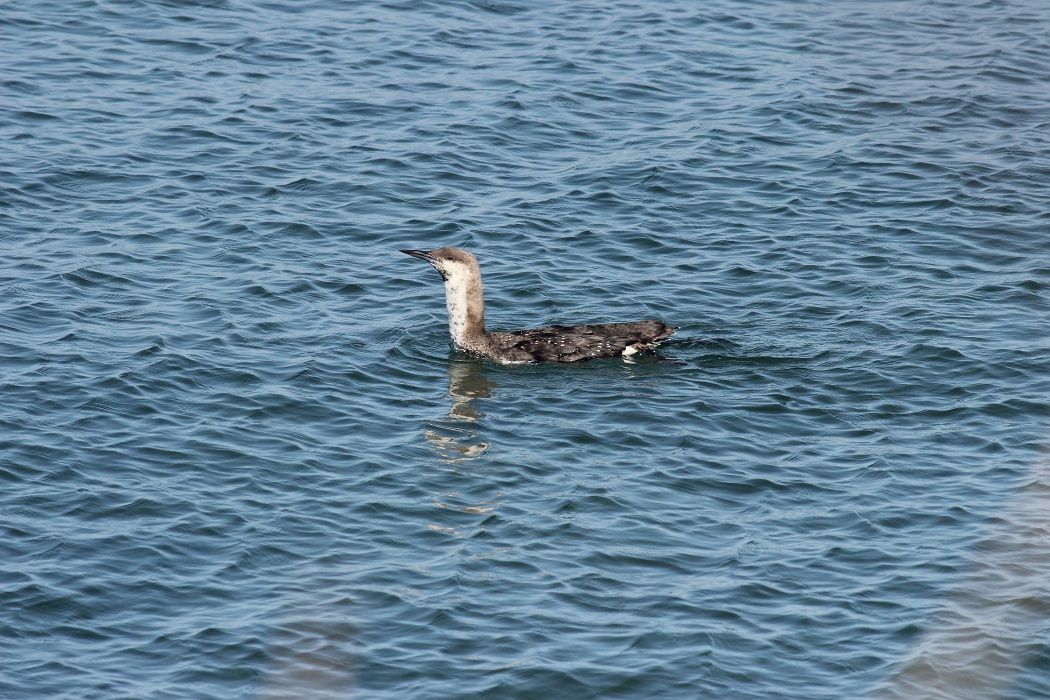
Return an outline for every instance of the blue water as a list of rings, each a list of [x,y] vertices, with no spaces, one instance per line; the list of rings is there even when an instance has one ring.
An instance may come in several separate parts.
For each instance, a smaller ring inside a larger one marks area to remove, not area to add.
[[[1050,460],[1046,451],[1050,406],[1050,9],[1044,1],[651,2],[37,0],[0,6],[0,698],[1033,698],[1050,696]],[[467,247],[482,261],[491,329],[657,318],[682,327],[658,357],[557,366],[499,366],[450,351],[439,277],[397,249]]]

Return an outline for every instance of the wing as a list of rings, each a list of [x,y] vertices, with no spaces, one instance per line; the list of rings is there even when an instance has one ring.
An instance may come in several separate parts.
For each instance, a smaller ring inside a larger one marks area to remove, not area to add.
[[[554,326],[545,328],[492,334],[502,350],[524,361],[572,362],[602,357],[613,357],[641,350],[648,350],[671,335],[677,329],[657,321],[575,326]]]
[[[553,329],[538,329],[534,331],[525,331],[512,346],[516,349],[538,361],[571,362],[601,357],[610,357],[622,355],[628,344],[621,338],[609,338],[598,334],[546,332]]]

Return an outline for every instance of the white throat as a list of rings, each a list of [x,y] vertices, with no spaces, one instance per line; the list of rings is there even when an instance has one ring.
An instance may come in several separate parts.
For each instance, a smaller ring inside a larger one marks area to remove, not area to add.
[[[465,347],[467,334],[468,290],[468,279],[461,275],[449,275],[445,281],[446,302],[448,313],[450,334],[454,343],[458,346]]]

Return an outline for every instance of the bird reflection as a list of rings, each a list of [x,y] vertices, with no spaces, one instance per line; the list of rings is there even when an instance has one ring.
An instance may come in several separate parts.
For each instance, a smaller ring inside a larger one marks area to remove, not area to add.
[[[451,361],[447,369],[450,380],[448,397],[453,401],[448,414],[443,420],[428,421],[428,427],[424,432],[424,437],[439,453],[446,462],[457,463],[479,458],[489,447],[488,443],[478,439],[482,433],[474,423],[485,415],[479,409],[476,400],[491,397],[498,385],[485,376],[483,363],[476,361]]]

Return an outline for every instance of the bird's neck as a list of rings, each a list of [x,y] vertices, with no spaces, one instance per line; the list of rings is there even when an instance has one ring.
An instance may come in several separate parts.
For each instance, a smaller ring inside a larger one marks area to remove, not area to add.
[[[485,335],[483,291],[480,272],[466,275],[451,276],[445,280],[446,301],[448,310],[450,334],[454,343],[461,348],[469,348]]]

